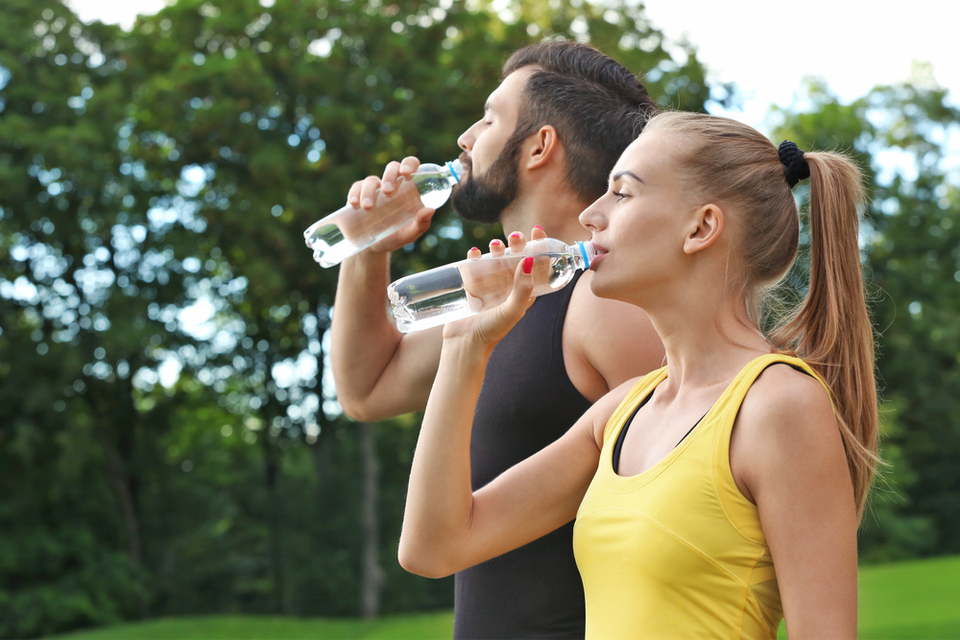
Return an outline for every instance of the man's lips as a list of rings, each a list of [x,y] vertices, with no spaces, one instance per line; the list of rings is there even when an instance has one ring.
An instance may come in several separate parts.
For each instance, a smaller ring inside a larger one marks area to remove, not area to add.
[[[460,154],[459,158],[462,167],[465,173],[470,173],[472,169],[472,161],[468,155],[464,152]]]

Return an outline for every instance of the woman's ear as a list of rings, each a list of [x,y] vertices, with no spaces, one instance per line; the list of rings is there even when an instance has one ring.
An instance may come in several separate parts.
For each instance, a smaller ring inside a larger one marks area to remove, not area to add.
[[[551,157],[559,152],[561,145],[555,128],[551,125],[544,125],[536,132],[529,137],[525,149],[525,155],[524,162],[527,169],[533,169],[543,166],[549,161]]]
[[[724,212],[718,205],[708,204],[701,207],[696,213],[694,219],[694,226],[685,238],[683,248],[685,253],[692,254],[707,248],[716,242],[723,232],[724,226]]]

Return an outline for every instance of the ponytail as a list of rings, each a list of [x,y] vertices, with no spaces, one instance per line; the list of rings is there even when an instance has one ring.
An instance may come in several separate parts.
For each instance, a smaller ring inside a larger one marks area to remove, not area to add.
[[[878,461],[878,430],[877,397],[874,373],[874,336],[866,304],[860,259],[858,209],[865,201],[861,172],[849,159],[835,153],[807,153],[803,156],[810,168],[810,272],[808,293],[796,311],[767,336],[777,348],[794,352],[810,364],[826,382],[832,392],[853,484],[858,518],[862,517],[863,510]]]

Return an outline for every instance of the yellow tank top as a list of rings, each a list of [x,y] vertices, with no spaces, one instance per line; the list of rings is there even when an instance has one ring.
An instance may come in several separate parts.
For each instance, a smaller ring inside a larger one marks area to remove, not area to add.
[[[694,430],[667,456],[645,472],[631,477],[618,476],[613,469],[613,449],[620,433],[638,405],[668,376],[666,367],[648,374],[635,385],[605,426],[599,468],[579,508],[574,533],[574,551],[584,584],[586,603],[586,638],[597,640],[637,638],[775,638],[783,615],[774,568],[755,506],[744,497],[736,485],[729,464],[729,445],[733,424],[745,394],[761,372],[771,364],[784,362],[820,378],[800,359],[779,355],[766,355],[751,361],[737,376]]]

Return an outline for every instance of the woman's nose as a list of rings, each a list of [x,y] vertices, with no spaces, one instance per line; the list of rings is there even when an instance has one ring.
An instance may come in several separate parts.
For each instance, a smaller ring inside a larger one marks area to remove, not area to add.
[[[602,196],[585,209],[579,216],[579,220],[582,226],[592,231],[600,230],[605,226],[606,222],[602,204],[603,196]]]

